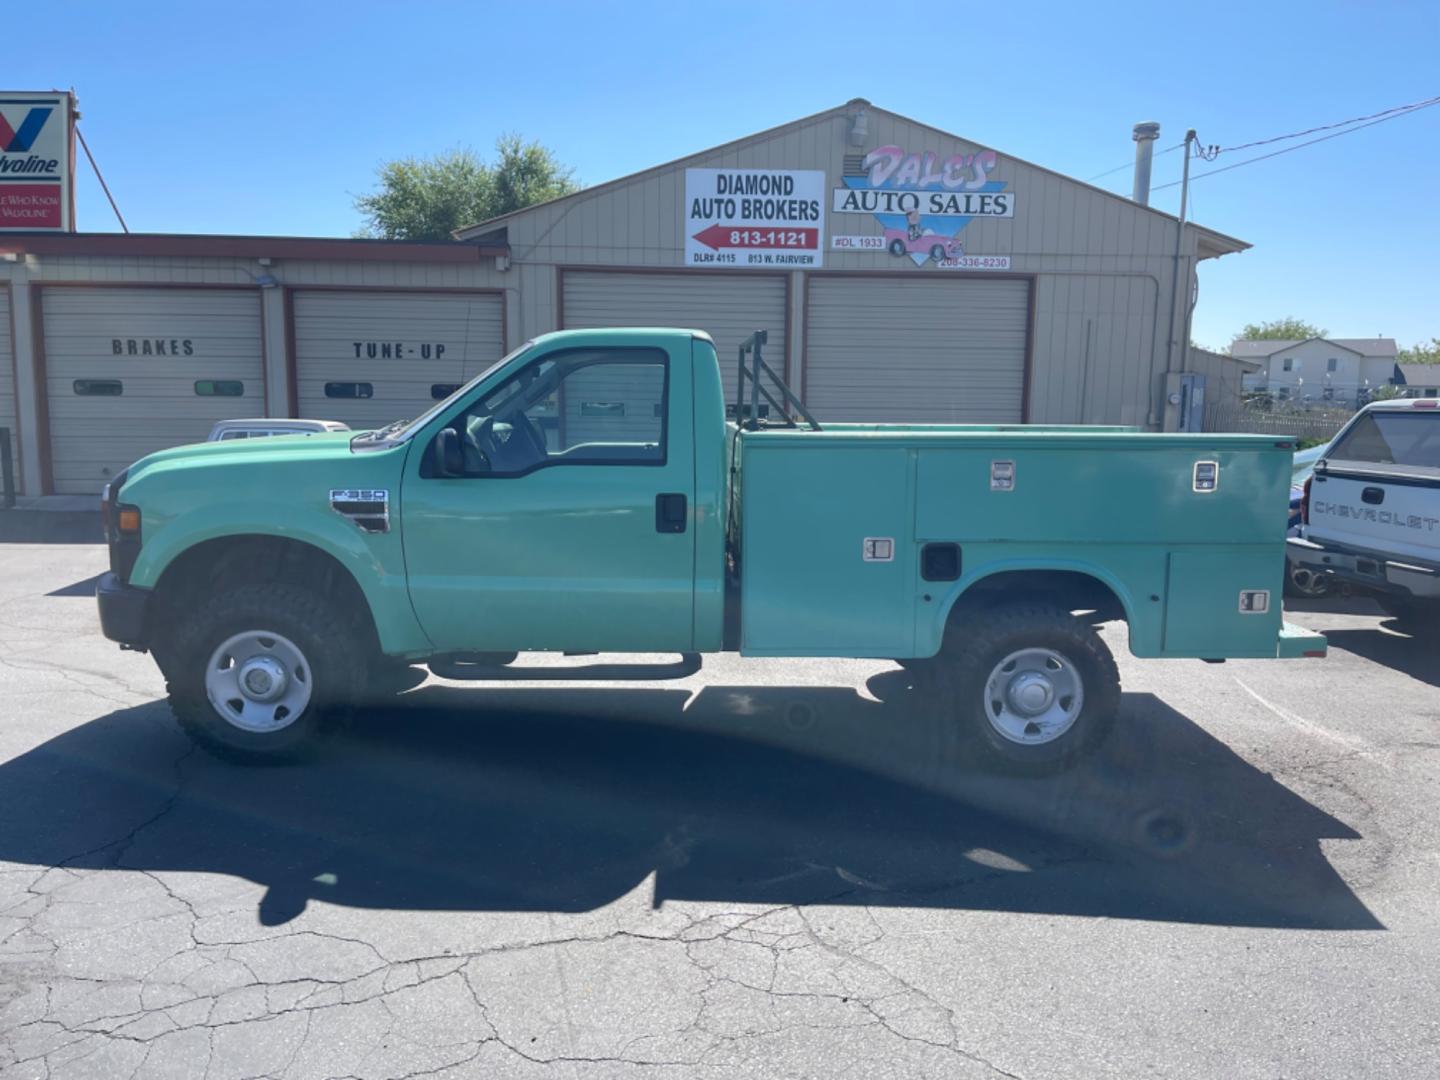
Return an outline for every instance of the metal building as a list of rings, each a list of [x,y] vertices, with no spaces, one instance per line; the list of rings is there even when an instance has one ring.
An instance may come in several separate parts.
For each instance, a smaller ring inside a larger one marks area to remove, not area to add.
[[[556,328],[632,325],[695,325],[716,337],[730,387],[737,342],[759,326],[770,330],[770,355],[820,416],[851,421],[1121,423],[1173,429],[1190,360],[1186,348],[1197,261],[1245,249],[1245,243],[859,101],[460,231],[452,244],[289,238],[86,234],[0,235],[0,426],[14,431],[22,490],[31,493],[93,493],[117,470],[149,450],[203,437],[216,418],[303,414],[367,427],[414,414],[531,336]]]

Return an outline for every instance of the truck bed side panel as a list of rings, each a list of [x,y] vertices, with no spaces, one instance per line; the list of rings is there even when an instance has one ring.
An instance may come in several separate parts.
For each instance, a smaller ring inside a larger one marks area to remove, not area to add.
[[[1048,570],[1086,574],[1111,588],[1130,617],[1130,649],[1136,656],[1274,657],[1281,619],[1280,602],[1291,453],[1282,440],[1241,436],[1172,436],[1098,432],[914,432],[875,430],[747,433],[741,438],[744,487],[742,652],[763,655],[929,656],[939,648],[951,606],[967,588],[997,573]],[[957,543],[961,549],[961,579],[929,583],[919,576],[920,549],[931,542]],[[867,560],[862,548],[868,538],[894,542],[887,562]],[[1014,486],[991,485],[996,461],[1013,465]],[[1219,467],[1213,491],[1195,480],[1199,461]]]

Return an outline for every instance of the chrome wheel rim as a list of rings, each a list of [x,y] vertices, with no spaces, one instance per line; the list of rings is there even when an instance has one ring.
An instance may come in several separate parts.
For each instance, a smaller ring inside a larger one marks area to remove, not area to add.
[[[236,634],[220,644],[211,654],[205,674],[205,689],[211,705],[226,722],[243,731],[261,734],[274,733],[289,727],[305,712],[313,694],[313,673],[303,652],[289,639],[270,631],[258,630]]]
[[[984,704],[987,719],[996,732],[1009,741],[1023,745],[1042,745],[1061,737],[1073,726],[1082,711],[1084,702],[1083,681],[1076,666],[1060,652],[1045,648],[1028,648],[1009,654],[996,664],[986,682]]]

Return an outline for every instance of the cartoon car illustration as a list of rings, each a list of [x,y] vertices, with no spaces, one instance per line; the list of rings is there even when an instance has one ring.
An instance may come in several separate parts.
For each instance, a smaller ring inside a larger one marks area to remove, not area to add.
[[[887,249],[892,256],[902,256],[908,254],[926,254],[936,262],[962,254],[962,246],[958,238],[945,236],[928,231],[913,235],[903,229],[887,229],[884,234]]]

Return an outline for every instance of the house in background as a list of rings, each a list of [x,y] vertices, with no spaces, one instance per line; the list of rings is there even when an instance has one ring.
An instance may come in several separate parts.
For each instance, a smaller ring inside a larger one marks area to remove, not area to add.
[[[1435,398],[1440,396],[1440,364],[1398,364],[1401,377],[1396,384],[1402,386],[1405,396]]]
[[[1396,364],[1397,344],[1392,338],[1315,338],[1301,341],[1273,340],[1238,340],[1231,345],[1231,357],[1261,362],[1261,370],[1244,378],[1244,390],[1269,392],[1277,400],[1316,404],[1326,402],[1353,407],[1364,403],[1378,388],[1400,382]]]

